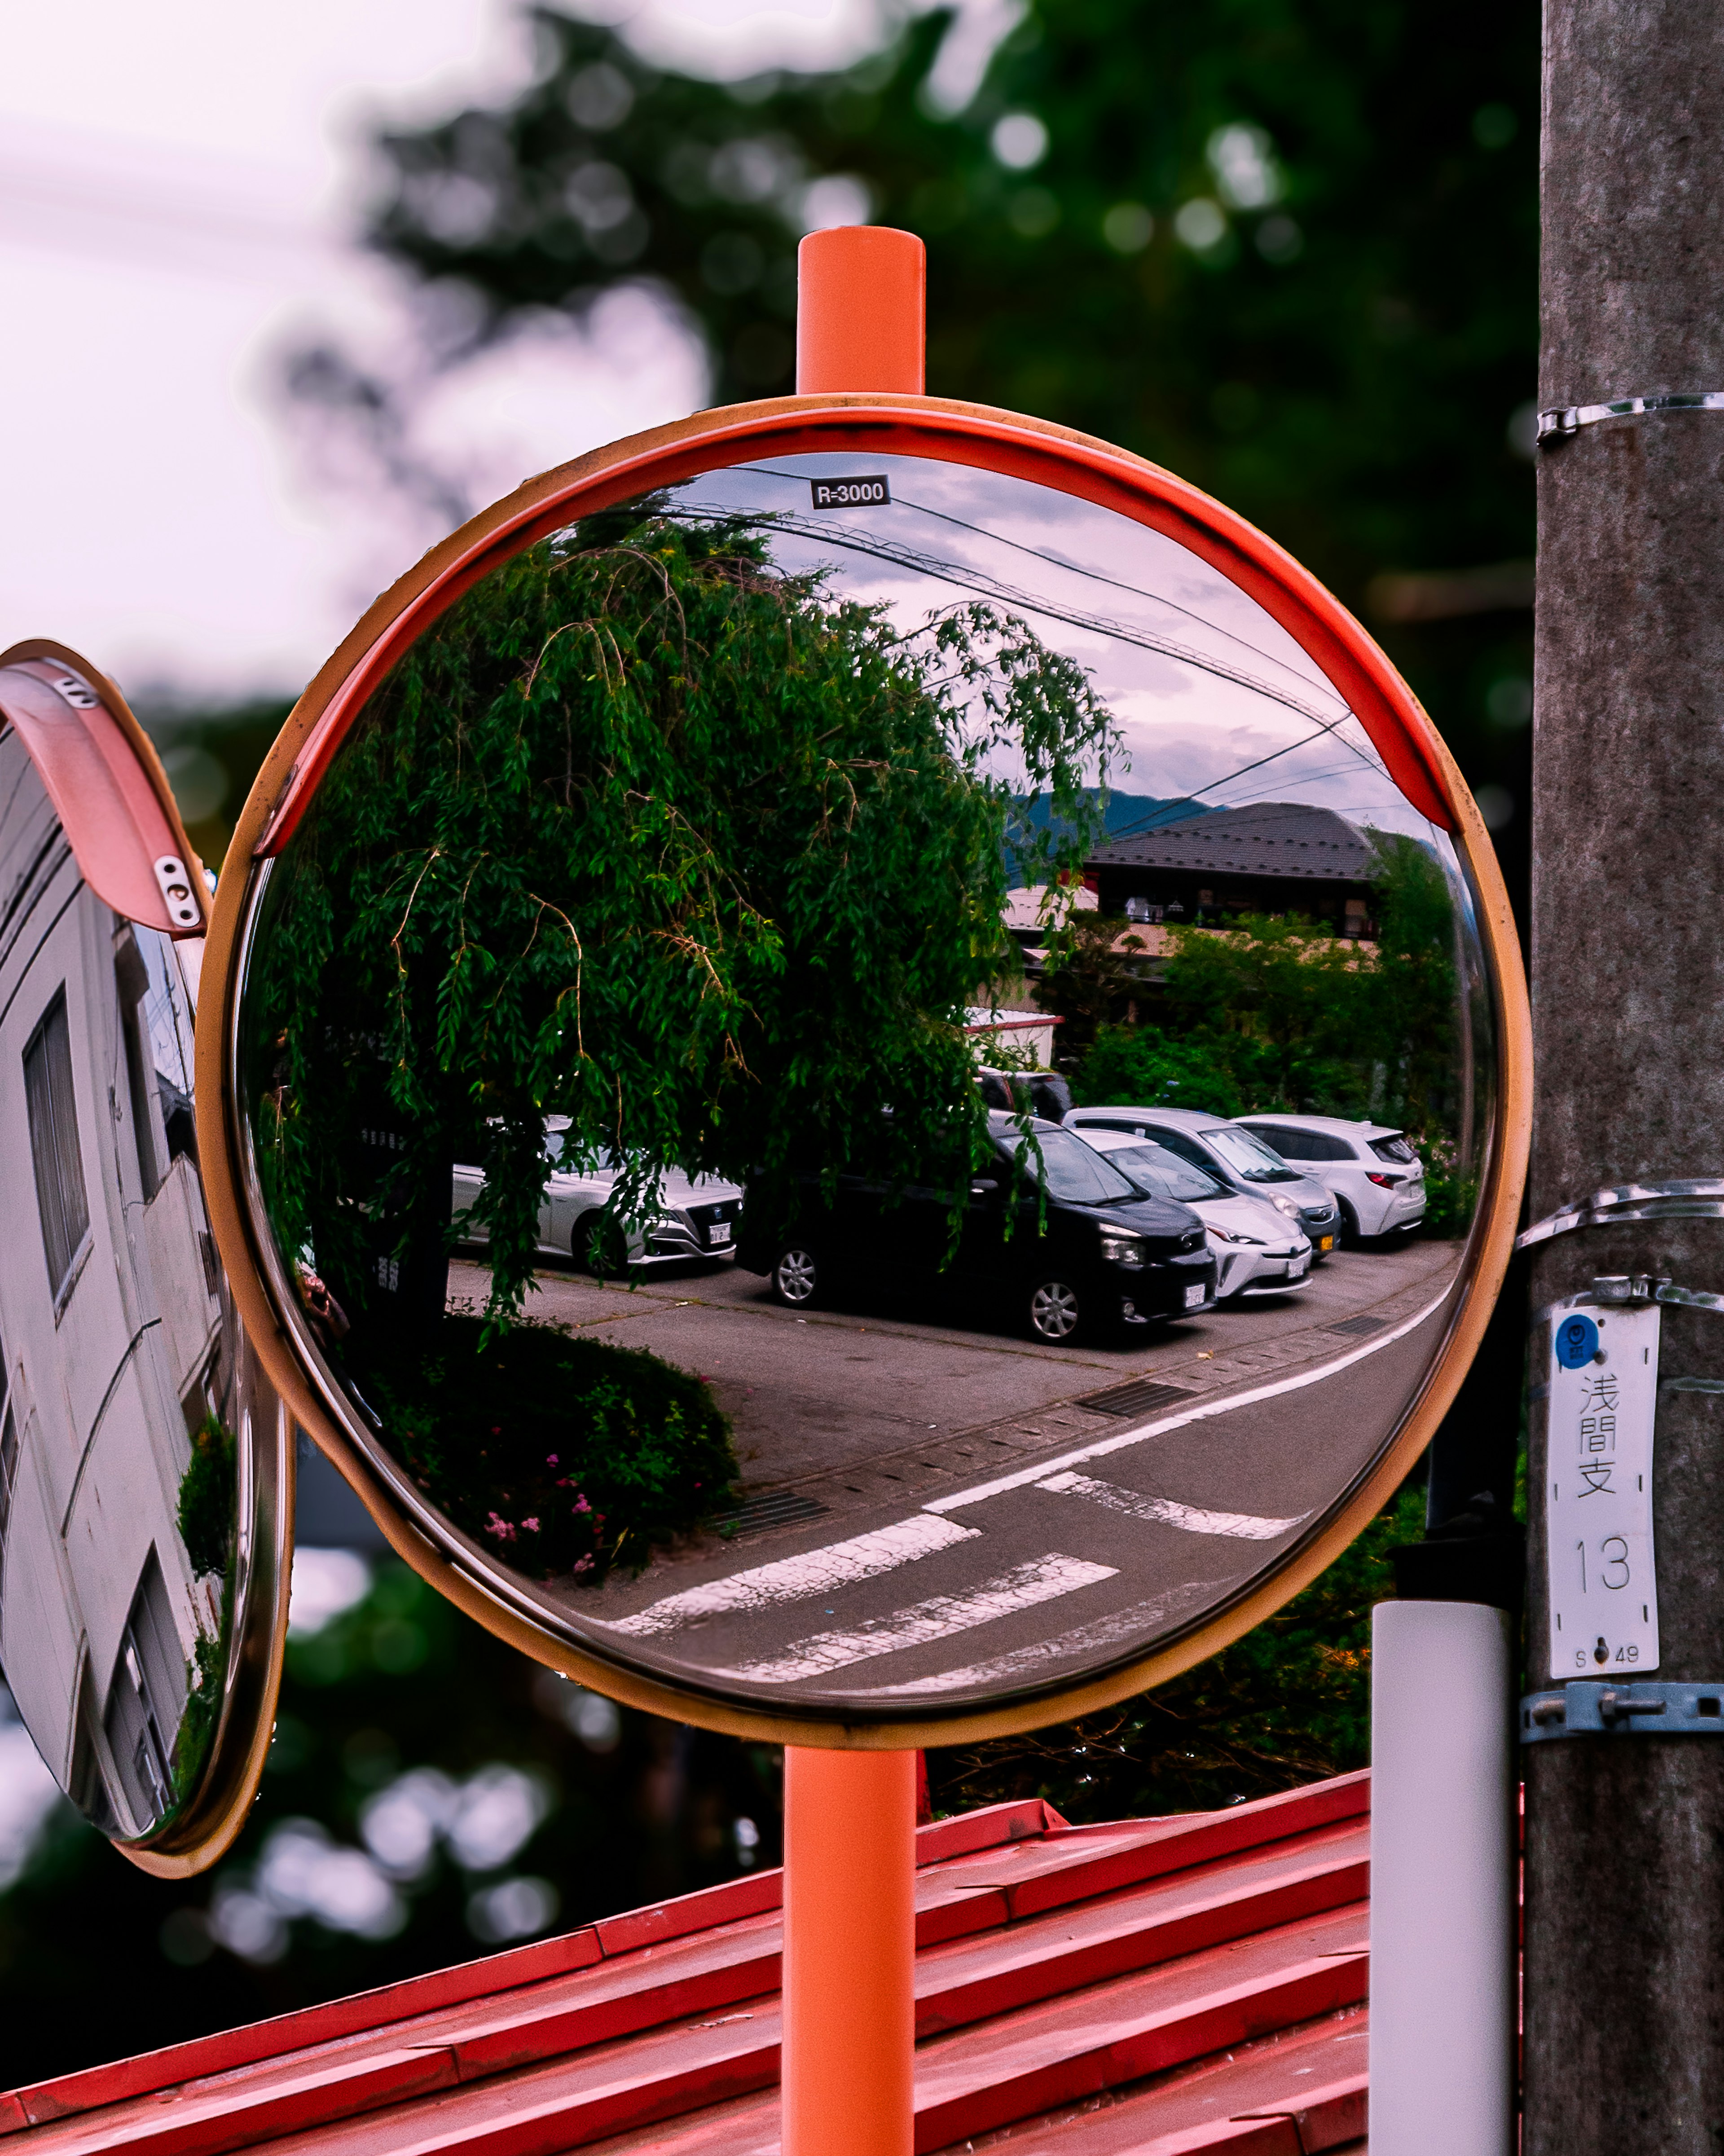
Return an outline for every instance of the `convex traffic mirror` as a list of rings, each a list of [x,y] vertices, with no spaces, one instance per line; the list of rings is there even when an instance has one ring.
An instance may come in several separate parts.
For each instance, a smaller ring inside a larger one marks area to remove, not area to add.
[[[800,398],[701,417],[547,475],[459,533],[375,608],[303,701],[245,812],[217,911],[200,1095],[223,1251],[294,1407],[414,1563],[486,1622],[587,1682],[700,1721],[806,1742],[898,1743],[1030,1723],[1137,1688],[1232,1637],[1316,1572],[1406,1471],[1458,1383],[1506,1260],[1523,1159],[1524,1000],[1500,880],[1478,817],[1429,721],[1357,624],[1260,534],[1154,467],[1029,420],[918,398]]]
[[[290,1459],[285,1414],[227,1295],[204,1205],[195,1126],[193,1018],[208,901],[159,763],[116,690],[74,653],[33,642],[0,654],[0,1137],[8,1232],[0,1250],[0,1659],[15,1708],[61,1787],[81,1812],[146,1870],[177,1876],[212,1863],[239,1830],[256,1788],[274,1706],[285,1615]]]

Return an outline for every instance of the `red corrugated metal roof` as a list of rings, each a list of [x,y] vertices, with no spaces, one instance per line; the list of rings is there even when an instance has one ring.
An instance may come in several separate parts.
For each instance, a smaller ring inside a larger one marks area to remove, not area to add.
[[[1218,1813],[1073,1828],[1039,1801],[997,1806],[919,1830],[916,2148],[926,2152],[1009,2146],[1013,2156],[1303,2155],[1363,2149],[1369,1775],[1361,1773]],[[769,2156],[778,2148],[780,1875],[772,1871],[600,1922],[557,1939],[0,2097],[0,2132],[19,2134],[18,2156],[208,2156],[244,2148],[285,2156],[544,2156],[580,2148],[603,2156]]]

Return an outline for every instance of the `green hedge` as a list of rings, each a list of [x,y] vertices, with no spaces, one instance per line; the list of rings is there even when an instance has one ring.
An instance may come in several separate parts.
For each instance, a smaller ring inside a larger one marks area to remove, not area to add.
[[[480,1317],[453,1314],[428,1342],[375,1353],[359,1378],[383,1417],[387,1440],[420,1487],[456,1526],[529,1577],[601,1578],[617,1561],[644,1563],[650,1548],[693,1529],[732,1500],[736,1469],[729,1422],[703,1381],[650,1355],[530,1322],[487,1339]]]

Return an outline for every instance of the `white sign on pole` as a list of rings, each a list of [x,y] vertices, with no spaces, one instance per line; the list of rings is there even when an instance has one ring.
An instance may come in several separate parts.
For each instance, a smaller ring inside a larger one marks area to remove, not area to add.
[[[1655,1669],[1660,1656],[1651,1503],[1654,1422],[1657,1392],[1660,1312],[1656,1304],[1561,1311],[1553,1321],[1549,1372],[1549,1483],[1547,1496],[1551,1671],[1557,1681],[1580,1676],[1621,1677]]]

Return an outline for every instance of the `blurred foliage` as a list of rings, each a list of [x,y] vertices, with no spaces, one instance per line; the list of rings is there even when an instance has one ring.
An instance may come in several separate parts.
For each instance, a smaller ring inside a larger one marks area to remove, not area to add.
[[[148,1878],[59,1805],[23,1877],[0,1897],[0,2086],[11,2086],[371,1987],[493,1951],[526,1917],[541,1932],[698,1888],[777,1860],[777,1754],[615,1707],[537,1667],[480,1630],[392,1558],[362,1601],[315,1631],[290,1637],[277,1731],[259,1799],[239,1843],[210,1876],[180,1883]],[[418,1858],[367,1808],[453,1786],[496,1803],[511,1788],[502,1768],[536,1789],[542,1815],[504,1863],[485,1866],[482,1833],[435,1836]],[[326,1887],[310,1886],[326,1915],[283,1913],[285,1853],[337,1857]],[[398,1862],[392,1874],[365,1854],[366,1818]],[[251,1959],[218,1942],[223,1933],[251,1948]]]
[[[930,1791],[937,1811],[956,1811],[1008,1799],[1040,1795],[1073,1823],[1215,1808],[1260,1797],[1369,1763],[1370,1608],[1394,1592],[1387,1553],[1393,1543],[1419,1540],[1424,1527],[1424,1489],[1410,1486],[1316,1581],[1240,1640],[1154,1691],[1082,1720],[1034,1733],[928,1754]]]
[[[927,243],[929,391],[1030,412],[1123,444],[1218,495],[1279,540],[1380,630],[1475,783],[1497,786],[1512,887],[1523,884],[1531,613],[1455,584],[1396,583],[1396,575],[1530,560],[1534,547],[1530,407],[1536,391],[1539,16],[1534,6],[1470,9],[1439,38],[1408,0],[1222,0],[1187,9],[1141,0],[1064,0],[1030,7],[994,54],[974,97],[952,114],[931,85],[950,16],[922,14],[854,68],[829,74],[772,73],[726,87],[644,63],[620,32],[537,8],[538,71],[524,92],[379,139],[385,177],[371,219],[374,244],[426,285],[451,357],[542,309],[584,315],[608,288],[645,281],[697,329],[711,356],[715,402],[792,388],[796,241],[803,224],[863,215],[918,232]],[[309,359],[300,388],[380,411],[386,391]]]
[[[233,704],[192,705],[141,696],[136,712],[161,755],[195,852],[211,870],[220,869],[238,812],[292,706],[290,699],[260,699]]]

